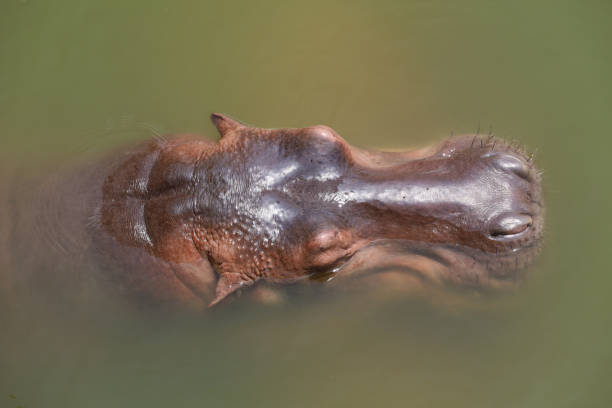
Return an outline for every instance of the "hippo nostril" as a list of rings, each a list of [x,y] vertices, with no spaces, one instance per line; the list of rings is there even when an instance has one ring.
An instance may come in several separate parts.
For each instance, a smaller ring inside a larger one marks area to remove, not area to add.
[[[519,234],[527,230],[531,226],[533,221],[531,216],[526,214],[516,214],[512,215],[505,215],[496,219],[491,228],[490,235],[495,238]]]
[[[507,153],[503,153],[495,152],[487,154],[487,157],[491,157],[493,165],[498,169],[502,171],[508,172],[512,172],[522,178],[527,180],[530,178],[530,174],[529,167],[525,161],[514,155]]]

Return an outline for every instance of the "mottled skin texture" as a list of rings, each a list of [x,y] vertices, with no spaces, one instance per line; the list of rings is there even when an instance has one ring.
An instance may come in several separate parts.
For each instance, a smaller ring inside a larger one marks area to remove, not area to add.
[[[454,138],[434,147],[411,152],[375,152],[353,148],[332,129],[321,125],[298,129],[264,129],[249,127],[220,114],[211,116],[222,137],[217,143],[186,135],[147,144],[121,158],[110,169],[102,167],[99,186],[92,186],[99,198],[89,227],[96,252],[121,263],[111,280],[132,291],[141,292],[153,298],[198,306],[215,305],[236,290],[263,281],[279,283],[347,278],[392,261],[431,280],[478,287],[513,286],[539,249],[543,221],[539,176],[523,152],[500,140],[477,135]]]

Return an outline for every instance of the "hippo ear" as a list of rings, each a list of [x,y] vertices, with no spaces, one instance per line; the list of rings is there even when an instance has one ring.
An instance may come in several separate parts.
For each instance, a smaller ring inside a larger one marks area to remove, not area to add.
[[[219,132],[221,137],[224,137],[228,133],[235,130],[245,127],[243,124],[223,114],[219,113],[211,113],[211,120],[216,127]]]
[[[217,304],[230,294],[239,289],[252,285],[255,282],[251,280],[244,280],[240,273],[229,272],[227,273],[222,273],[219,278],[217,283],[215,297],[208,306],[211,307]]]

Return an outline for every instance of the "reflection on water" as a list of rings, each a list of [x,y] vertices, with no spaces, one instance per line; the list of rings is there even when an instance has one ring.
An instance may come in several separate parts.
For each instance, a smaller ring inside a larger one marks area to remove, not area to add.
[[[467,133],[492,123],[499,136],[517,139],[538,153],[538,166],[543,169],[548,211],[545,249],[523,289],[497,297],[448,290],[420,291],[409,296],[373,291],[325,291],[291,288],[280,305],[259,305],[242,298],[212,313],[196,315],[127,306],[103,295],[78,304],[52,295],[3,294],[0,313],[0,407],[183,406],[507,406],[603,406],[612,399],[606,379],[611,377],[609,277],[605,246],[609,232],[607,211],[611,206],[607,179],[611,104],[609,6],[537,2],[496,5],[477,0],[460,3],[383,1],[336,5],[316,1],[299,5],[285,2],[171,5],[161,2],[108,2],[87,4],[68,0],[59,3],[6,1],[0,19],[0,121],[2,125],[0,233],[1,288],[7,286],[7,276],[24,276],[34,271],[47,273],[41,287],[70,285],[59,278],[77,260],[45,253],[36,242],[45,236],[34,234],[31,243],[8,242],[16,211],[26,212],[32,198],[15,208],[15,193],[34,198],[27,180],[143,137],[142,132],[90,132],[127,116],[176,132],[214,133],[207,117],[210,111],[223,111],[263,126],[303,126],[320,123],[332,126],[352,144],[384,148],[422,145],[454,133]],[[25,219],[32,231],[46,231],[33,219]],[[86,278],[88,265],[77,270]]]

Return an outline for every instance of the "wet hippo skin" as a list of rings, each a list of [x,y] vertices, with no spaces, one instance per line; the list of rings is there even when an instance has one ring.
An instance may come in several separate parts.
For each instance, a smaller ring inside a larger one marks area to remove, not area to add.
[[[187,134],[147,143],[117,158],[112,166],[100,167],[87,199],[93,203],[86,227],[95,253],[122,266],[108,268],[109,279],[128,293],[139,293],[154,299],[202,307],[219,303],[234,291],[262,282],[285,283],[324,281],[338,282],[393,259],[401,266],[432,281],[484,288],[511,286],[521,279],[523,271],[538,252],[543,228],[543,213],[539,175],[524,152],[498,139],[480,135],[456,137],[433,147],[410,152],[379,152],[353,148],[330,127],[318,126],[295,129],[263,129],[246,126],[226,116],[213,113],[212,119],[222,137],[216,143]]]

